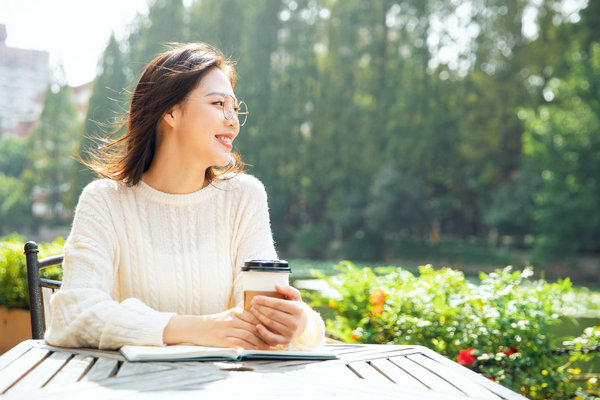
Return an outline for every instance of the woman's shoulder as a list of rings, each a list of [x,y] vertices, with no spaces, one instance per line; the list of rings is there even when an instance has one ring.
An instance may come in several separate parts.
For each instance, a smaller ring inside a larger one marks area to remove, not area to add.
[[[264,186],[262,182],[257,178],[252,175],[242,172],[243,173],[231,174],[225,174],[220,177],[216,179],[217,185],[224,186],[228,186],[234,188],[264,190]]]
[[[266,198],[267,194],[263,184],[257,177],[241,172],[243,173],[231,174],[232,175],[226,174],[216,179],[215,186],[224,189],[227,191],[231,190],[239,193],[242,198]]]
[[[112,197],[117,196],[121,193],[130,189],[127,185],[121,182],[108,179],[98,179],[91,182],[85,186],[81,194],[81,198],[92,197]]]

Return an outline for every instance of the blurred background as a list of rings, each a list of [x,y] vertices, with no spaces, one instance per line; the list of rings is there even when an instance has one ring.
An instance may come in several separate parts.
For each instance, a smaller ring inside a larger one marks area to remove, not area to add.
[[[128,17],[126,29],[105,38],[103,49],[98,52],[96,74],[88,82],[70,83],[61,67],[49,66],[49,52],[7,46],[12,24],[0,14],[0,134],[0,236],[17,232],[28,239],[47,241],[67,235],[80,190],[95,177],[75,160],[95,144],[89,138],[108,134],[127,110],[128,97],[143,67],[170,42],[203,41],[215,45],[236,61],[239,77],[235,94],[249,105],[250,117],[234,144],[251,173],[263,181],[268,192],[272,227],[281,258],[320,260],[351,260],[404,265],[448,265],[468,272],[531,263],[548,278],[570,276],[574,281],[600,285],[600,2],[593,0],[212,0],[180,1],[152,0]]]

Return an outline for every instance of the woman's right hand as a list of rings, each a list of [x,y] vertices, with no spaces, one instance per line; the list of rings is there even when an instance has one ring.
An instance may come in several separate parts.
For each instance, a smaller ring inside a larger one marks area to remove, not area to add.
[[[168,344],[191,343],[198,345],[221,347],[241,347],[245,349],[269,349],[269,345],[263,341],[257,331],[257,325],[260,323],[253,314],[240,308],[233,308],[220,313],[200,316],[184,315],[176,315],[171,318],[163,333],[163,343]]]

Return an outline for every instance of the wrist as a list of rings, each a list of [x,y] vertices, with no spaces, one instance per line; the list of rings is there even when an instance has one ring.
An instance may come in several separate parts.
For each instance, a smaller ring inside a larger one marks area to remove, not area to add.
[[[308,323],[310,308],[307,304],[301,301],[300,302],[302,309],[302,314],[300,318],[300,323],[296,332],[293,339],[294,340],[298,338],[303,335],[303,334],[306,330]]]
[[[204,331],[202,325],[204,324],[205,320],[204,316],[186,315],[178,315],[176,314],[170,319],[163,332],[163,344],[168,345],[175,344],[188,343],[199,344],[198,334]]]

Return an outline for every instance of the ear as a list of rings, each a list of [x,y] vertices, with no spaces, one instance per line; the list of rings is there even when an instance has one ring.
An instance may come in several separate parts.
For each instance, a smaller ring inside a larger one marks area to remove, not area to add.
[[[177,115],[178,117],[177,111],[175,107],[174,107],[165,112],[162,117],[162,121],[168,126],[172,128],[174,128],[176,124],[177,120]]]

